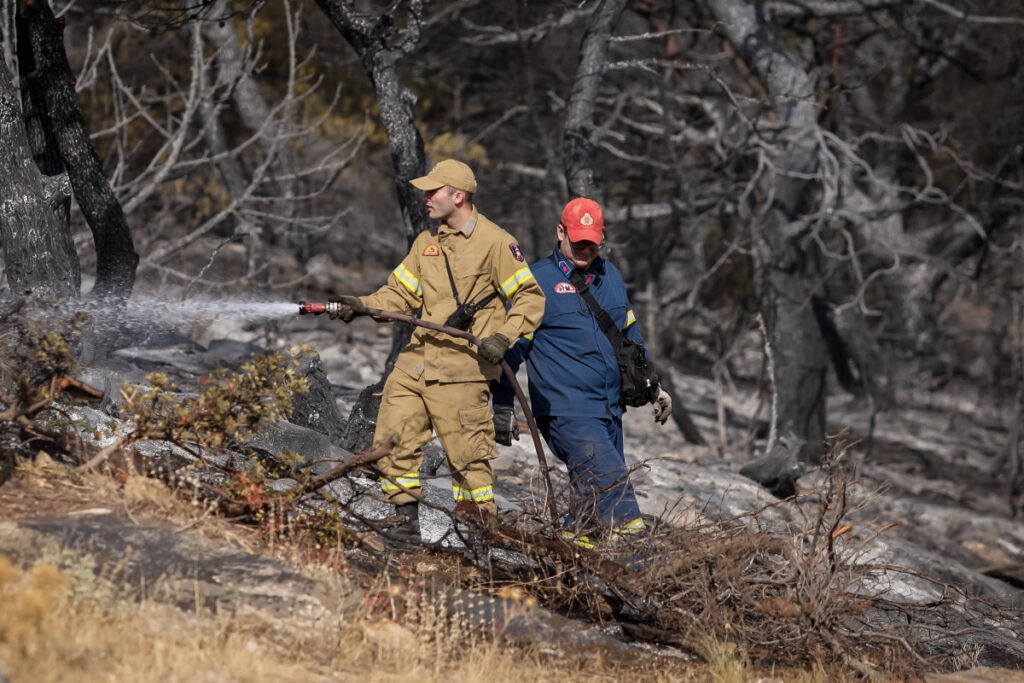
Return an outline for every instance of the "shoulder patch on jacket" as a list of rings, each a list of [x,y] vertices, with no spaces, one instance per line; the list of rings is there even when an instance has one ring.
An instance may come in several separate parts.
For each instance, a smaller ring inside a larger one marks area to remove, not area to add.
[[[431,243],[426,247],[422,253],[423,256],[436,256],[440,254],[439,248],[437,244]]]
[[[513,256],[517,261],[522,262],[525,260],[523,253],[518,244],[513,243],[508,246]]]
[[[558,282],[555,286],[554,291],[558,294],[569,294],[576,293],[576,289],[571,283],[565,282]]]

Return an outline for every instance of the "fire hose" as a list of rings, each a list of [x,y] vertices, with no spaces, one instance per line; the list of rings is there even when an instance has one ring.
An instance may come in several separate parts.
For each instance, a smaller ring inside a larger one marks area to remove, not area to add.
[[[524,413],[531,433],[544,481],[545,489],[545,498],[543,508],[547,511],[553,522],[558,522],[553,503],[553,490],[543,446],[534,416],[524,393],[507,361],[503,359],[500,364],[504,374],[510,383]],[[470,332],[420,319],[409,315],[358,305],[349,305],[357,314],[368,315],[380,319],[406,323],[464,339],[479,347],[482,341]],[[321,303],[299,302],[299,315],[320,315],[324,313],[338,312],[343,304],[336,302]]]

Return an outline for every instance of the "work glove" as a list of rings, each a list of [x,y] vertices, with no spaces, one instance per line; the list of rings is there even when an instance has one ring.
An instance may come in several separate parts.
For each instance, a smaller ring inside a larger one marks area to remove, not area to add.
[[[495,333],[482,340],[478,350],[481,356],[490,362],[496,364],[500,364],[503,359],[505,354],[509,347],[510,343],[509,339],[500,333]]]
[[[353,306],[360,306],[361,302],[357,297],[349,296],[341,296],[339,297],[333,297],[328,300],[332,303],[338,303],[342,304],[337,311],[333,310],[329,312],[329,319],[340,319],[347,324],[359,314],[353,308]]]
[[[655,421],[660,424],[665,424],[672,412],[672,400],[669,394],[663,389],[659,389],[659,393],[653,403],[653,412]]]
[[[513,440],[518,441],[520,436],[519,426],[512,405],[505,405],[495,404],[493,421],[495,432],[495,441],[499,444],[506,446],[511,446]]]

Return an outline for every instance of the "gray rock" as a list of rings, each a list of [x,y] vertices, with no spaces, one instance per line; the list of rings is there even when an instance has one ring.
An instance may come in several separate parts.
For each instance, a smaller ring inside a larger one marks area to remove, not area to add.
[[[796,482],[803,473],[804,469],[800,457],[807,443],[801,438],[790,435],[779,439],[777,444],[766,454],[743,466],[739,473],[757,482],[766,488],[779,498],[787,498],[796,494]]]
[[[378,383],[366,387],[361,391],[350,413],[349,418],[344,428],[340,446],[357,453],[366,450],[371,447],[376,424],[377,414],[379,410],[383,383]]]
[[[237,367],[254,356],[267,353],[265,348],[254,343],[230,339],[213,339],[206,348],[206,352],[211,358],[221,360],[232,366]]]
[[[334,453],[333,446],[328,436],[318,431],[283,420],[279,420],[264,431],[257,434],[246,446],[273,460],[279,460],[278,456],[288,449],[300,455],[305,463],[332,457]]]
[[[268,483],[266,486],[277,493],[285,493],[293,489],[298,485],[298,481],[292,478],[283,478],[275,480]]]
[[[327,586],[300,575],[297,570],[220,540],[215,541],[195,534],[181,534],[169,526],[141,523],[113,514],[97,514],[70,518],[40,517],[0,523],[0,552],[16,555],[24,565],[46,556],[66,556],[71,553],[90,566],[95,575],[126,587],[146,587],[147,597],[170,602],[189,612],[200,606],[206,610],[255,609],[273,617],[314,621],[329,618],[338,600]]]
[[[314,352],[309,352],[303,357],[300,368],[305,375],[309,388],[307,393],[293,395],[293,409],[288,419],[292,422],[327,435],[332,443],[347,447],[345,428],[346,424],[336,405],[329,380],[323,370],[319,356]],[[357,452],[362,449],[348,449]]]
[[[157,348],[143,347],[128,347],[114,351],[113,356],[147,372],[164,372],[170,375],[183,375],[195,380],[201,375],[213,371],[216,366],[214,360],[207,356],[203,347],[193,342],[185,342],[170,346]]]

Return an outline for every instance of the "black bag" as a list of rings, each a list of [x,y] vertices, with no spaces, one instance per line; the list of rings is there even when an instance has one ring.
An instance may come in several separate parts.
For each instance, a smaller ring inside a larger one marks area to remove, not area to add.
[[[660,389],[658,376],[654,373],[647,360],[645,346],[629,339],[620,333],[619,337],[621,341],[616,349],[616,353],[621,377],[621,397],[626,406],[637,407],[653,403],[657,398]]]
[[[621,399],[626,406],[637,407],[652,403],[656,400],[660,389],[658,377],[649,364],[644,346],[625,337],[608,314],[597,302],[583,278],[582,273],[575,273],[571,280],[577,292],[589,306],[602,330],[608,338],[615,350],[620,372],[621,384]]]
[[[445,322],[445,326],[464,331],[468,331],[473,321],[477,309],[473,304],[463,303],[459,303],[454,311]]]

